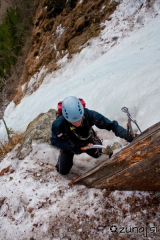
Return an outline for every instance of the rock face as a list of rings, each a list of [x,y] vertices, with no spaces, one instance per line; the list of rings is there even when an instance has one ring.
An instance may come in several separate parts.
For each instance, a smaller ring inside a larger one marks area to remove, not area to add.
[[[50,109],[47,113],[43,113],[39,114],[37,118],[36,118],[29,124],[22,140],[20,148],[17,154],[17,157],[21,160],[25,158],[32,150],[32,140],[36,140],[39,143],[48,143],[50,142],[51,132],[51,127],[53,122],[56,118],[56,110],[52,109]]]
[[[98,36],[100,32],[103,28],[100,23],[110,19],[110,15],[114,12],[116,8],[119,3],[118,1],[103,0],[94,1],[90,0],[84,1],[72,0],[41,0],[38,7],[36,12],[33,30],[31,38],[31,47],[27,58],[25,62],[23,72],[20,81],[16,96],[14,98],[14,102],[18,104],[26,93],[31,94],[38,88],[43,81],[45,76],[48,72],[52,72],[60,68],[62,66],[57,62],[61,59],[67,54],[67,58],[71,58],[73,54],[80,52],[89,39]],[[41,75],[41,77],[31,91],[29,88],[28,84],[31,78],[37,73],[41,71],[44,66],[47,66],[47,72]],[[22,93],[21,85],[25,84],[25,88]]]

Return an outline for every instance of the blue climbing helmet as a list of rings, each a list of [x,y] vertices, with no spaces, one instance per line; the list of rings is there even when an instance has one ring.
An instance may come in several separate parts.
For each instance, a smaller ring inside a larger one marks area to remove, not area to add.
[[[70,122],[74,122],[78,121],[83,117],[84,113],[84,108],[80,101],[77,97],[72,96],[68,96],[70,97],[65,98],[62,103],[62,113],[65,119]]]

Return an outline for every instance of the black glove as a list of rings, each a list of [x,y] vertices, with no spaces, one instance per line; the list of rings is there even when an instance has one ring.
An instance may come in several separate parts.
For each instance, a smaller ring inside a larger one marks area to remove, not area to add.
[[[77,145],[72,145],[74,146],[70,146],[69,150],[74,153],[76,154],[80,154],[84,152],[85,151],[81,150],[81,146]]]
[[[135,137],[130,134],[126,134],[124,138],[127,142],[132,142],[133,141]]]

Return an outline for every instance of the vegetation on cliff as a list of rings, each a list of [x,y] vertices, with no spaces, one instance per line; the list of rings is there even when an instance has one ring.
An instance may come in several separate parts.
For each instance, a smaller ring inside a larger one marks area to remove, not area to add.
[[[1,1],[0,10],[0,16],[1,20],[0,25],[0,100],[1,108],[4,104],[3,95],[9,101],[11,101],[14,95],[15,88],[17,87],[22,71],[24,63],[29,51],[30,47],[30,41],[29,41],[31,33],[33,27],[33,23],[34,15],[37,5],[39,2],[38,0],[34,1],[29,0],[25,2],[21,0],[14,0],[14,1],[5,5],[6,9],[4,9],[3,5],[3,1]],[[6,94],[2,93],[5,87],[5,93]]]

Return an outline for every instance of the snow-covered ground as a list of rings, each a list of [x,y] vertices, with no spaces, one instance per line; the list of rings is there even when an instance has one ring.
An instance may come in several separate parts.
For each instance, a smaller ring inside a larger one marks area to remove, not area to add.
[[[160,197],[159,193],[141,192],[123,192],[115,191],[110,193],[103,190],[89,189],[83,186],[74,186],[69,189],[68,184],[73,177],[85,172],[104,161],[104,156],[95,160],[85,154],[74,157],[74,165],[69,175],[64,177],[58,174],[54,167],[57,161],[58,151],[49,145],[33,143],[33,151],[22,162],[16,158],[17,147],[6,156],[0,164],[0,171],[10,166],[9,171],[0,177],[0,240],[14,240],[34,239],[38,240],[63,239],[140,239],[160,239],[160,214],[159,203]],[[88,108],[98,111],[110,119],[116,120],[125,128],[128,117],[121,111],[121,107],[126,106],[137,121],[141,129],[144,130],[160,120],[160,115],[160,0],[155,1],[153,8],[147,9],[144,0],[128,1],[124,0],[118,7],[111,20],[104,23],[106,27],[96,39],[90,40],[80,54],[75,54],[70,61],[66,57],[59,62],[61,69],[46,76],[42,85],[31,95],[29,94],[33,83],[37,81],[48,66],[46,66],[31,79],[28,90],[28,94],[24,97],[19,105],[15,107],[13,102],[9,104],[5,112],[5,119],[9,127],[18,132],[25,131],[27,126],[39,113],[47,111],[51,108],[56,108],[57,102],[71,95],[84,98]],[[99,131],[99,135],[104,139],[104,145],[118,140],[123,146],[126,142],[105,131]],[[5,138],[5,130],[1,121],[0,130],[2,142]],[[117,226],[117,231],[112,233],[116,228],[111,225]],[[134,132],[138,131],[134,125]]]

